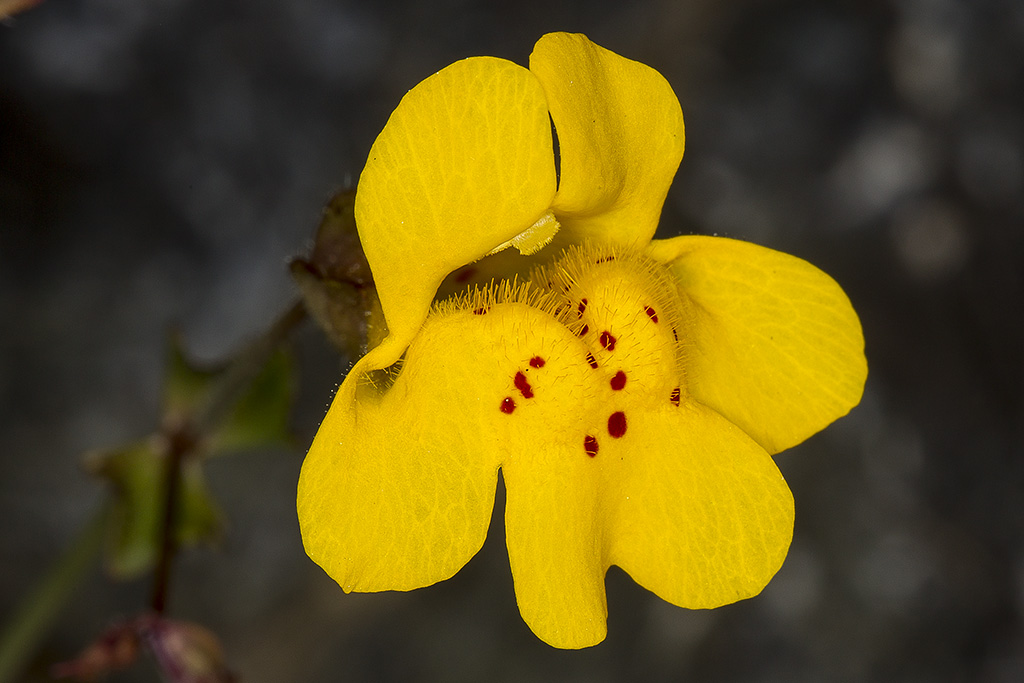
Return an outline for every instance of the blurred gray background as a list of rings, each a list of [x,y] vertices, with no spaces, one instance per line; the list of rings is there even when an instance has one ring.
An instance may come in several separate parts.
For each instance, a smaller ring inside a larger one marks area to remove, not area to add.
[[[5,616],[91,515],[103,492],[79,467],[82,452],[144,435],[154,427],[167,333],[177,327],[198,359],[215,360],[264,327],[296,295],[285,270],[288,257],[306,249],[328,196],[357,177],[370,145],[406,89],[462,56],[497,55],[525,64],[534,41],[548,30],[583,31],[599,44],[659,69],[673,85],[687,118],[687,150],[663,214],[661,234],[712,233],[750,240],[809,259],[841,282],[863,319],[870,372],[863,404],[828,430],[778,458],[797,500],[797,526],[789,561],[760,597],[713,612],[692,612],[665,605],[613,568],[609,575],[609,638],[582,653],[552,650],[533,637],[517,615],[500,523],[479,555],[454,580],[410,594],[345,595],[302,553],[292,501],[302,450],[257,452],[211,463],[211,485],[232,523],[221,549],[185,553],[175,567],[170,614],[206,624],[222,637],[231,666],[247,681],[1021,681],[1024,670],[1024,3],[1007,0],[890,0],[877,2],[646,0],[640,2],[272,0],[48,0],[0,27],[0,611]],[[44,680],[48,665],[73,655],[116,618],[137,612],[148,601],[148,581],[114,585],[96,571],[71,602],[35,659],[26,681]],[[304,376],[294,417],[300,444],[308,444],[346,364],[309,328],[298,340]],[[145,661],[112,681],[157,681]]]

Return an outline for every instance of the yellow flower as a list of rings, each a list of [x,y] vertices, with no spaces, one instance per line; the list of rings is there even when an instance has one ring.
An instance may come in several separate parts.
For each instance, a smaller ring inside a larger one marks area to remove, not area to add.
[[[830,277],[798,258],[732,239],[693,236],[651,241],[665,196],[683,152],[684,132],[679,101],[660,74],[570,33],[543,36],[531,54],[529,70],[500,59],[481,57],[459,61],[423,81],[404,97],[372,148],[358,186],[355,210],[360,237],[375,278],[389,335],[357,362],[339,390],[303,464],[297,510],[306,551],[347,591],[412,590],[452,577],[480,548],[486,533],[500,468],[507,488],[506,537],[517,600],[525,622],[541,639],[557,647],[578,648],[600,643],[606,633],[605,573],[613,563],[665,600],[688,608],[711,608],[758,594],[782,564],[793,533],[793,497],[770,455],[809,438],[859,402],[866,375],[861,326],[846,296]],[[445,277],[469,264],[486,276],[504,272],[507,277],[433,304]],[[560,175],[556,181],[551,122],[559,140]]]

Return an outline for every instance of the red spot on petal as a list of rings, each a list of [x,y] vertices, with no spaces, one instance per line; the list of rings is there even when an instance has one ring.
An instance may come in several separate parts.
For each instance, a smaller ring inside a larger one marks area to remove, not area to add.
[[[603,331],[600,336],[600,342],[602,346],[606,349],[610,351],[614,350],[617,339],[611,333],[607,331]]]
[[[583,298],[577,308],[578,310],[578,315],[582,318],[587,307],[588,301],[586,298]]]
[[[534,356],[529,363],[531,367],[536,368],[540,368],[545,365],[545,361],[542,357],[538,356]]]
[[[500,406],[500,411],[506,414],[511,414],[515,410],[516,406],[515,401],[510,397],[505,397],[502,402]]]
[[[582,337],[582,336],[586,335],[589,331],[589,326],[585,324],[580,330],[577,335]]]
[[[672,390],[670,398],[671,402],[676,406],[679,406],[680,402],[680,389],[681,388],[677,387]]]
[[[525,375],[521,372],[518,371],[514,379],[514,386],[520,391],[524,398],[531,399],[534,395],[533,391]]]
[[[651,306],[645,307],[645,312],[654,323],[658,323],[659,320],[656,311]]]
[[[487,313],[487,309],[483,307],[478,307],[480,308],[477,308],[472,312],[476,315],[483,315]]]
[[[627,426],[626,417],[623,411],[619,411],[612,414],[608,420],[608,433],[614,438],[620,438],[625,434]]]
[[[612,389],[617,391],[623,389],[627,381],[627,377],[624,371],[619,370],[616,374],[610,381],[611,387]]]
[[[584,449],[587,455],[591,457],[595,457],[599,450],[599,446],[596,437],[587,434],[584,439]]]
[[[591,367],[595,369],[598,368],[598,364],[596,360],[592,354],[588,352],[587,357],[588,362]]]

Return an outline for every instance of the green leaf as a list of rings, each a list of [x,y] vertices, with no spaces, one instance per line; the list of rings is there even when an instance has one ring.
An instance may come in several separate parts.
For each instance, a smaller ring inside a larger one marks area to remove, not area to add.
[[[115,450],[94,454],[87,459],[87,467],[94,473],[109,480],[114,490],[114,509],[110,519],[106,565],[113,576],[120,578],[134,578],[152,569],[159,555],[166,510],[166,495],[167,457],[155,438],[130,444]],[[181,471],[174,516],[175,538],[181,547],[219,540],[223,528],[222,517],[207,489],[199,461],[185,463]]]
[[[187,462],[182,470],[182,476],[177,513],[176,535],[177,541],[181,546],[191,546],[218,541],[222,536],[224,527],[223,516],[209,491],[200,461]]]
[[[213,455],[267,446],[291,445],[291,434],[289,428],[290,409],[294,394],[293,365],[290,353],[280,350],[271,355],[255,377],[239,387],[241,391],[220,417],[206,427],[207,431],[194,446],[194,450]],[[228,364],[209,369],[196,368],[185,356],[178,339],[174,337],[171,341],[167,364],[164,394],[164,425],[190,425],[197,412],[208,406],[210,400],[218,398],[213,393],[223,388],[222,384],[234,381]]]
[[[208,443],[210,454],[220,454],[225,452],[269,446],[290,445],[293,440],[289,426],[291,407],[294,391],[292,355],[283,349],[274,354],[255,378],[222,423],[213,430]]]
[[[179,334],[171,334],[165,370],[163,405],[163,412],[166,417],[179,420],[191,414],[195,408],[205,401],[216,378],[223,373],[223,367],[197,368],[186,358]]]

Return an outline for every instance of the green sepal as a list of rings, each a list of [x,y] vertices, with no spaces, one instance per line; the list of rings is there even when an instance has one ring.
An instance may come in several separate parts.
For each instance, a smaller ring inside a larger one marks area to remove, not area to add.
[[[342,191],[335,195],[326,207],[308,258],[295,258],[290,265],[290,271],[299,289],[308,312],[333,345],[354,361],[387,336],[387,330],[371,273],[359,240],[353,211],[355,195],[353,191]]]

